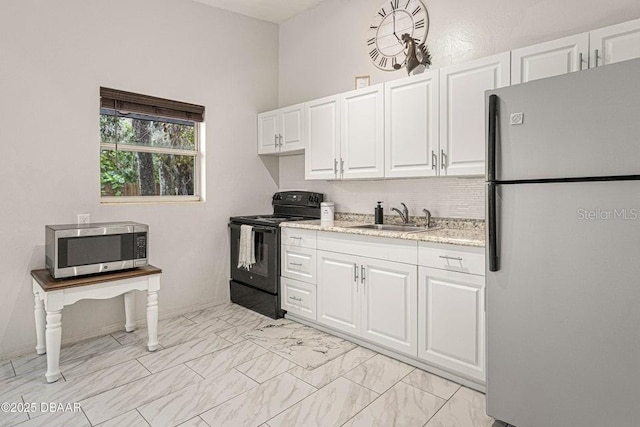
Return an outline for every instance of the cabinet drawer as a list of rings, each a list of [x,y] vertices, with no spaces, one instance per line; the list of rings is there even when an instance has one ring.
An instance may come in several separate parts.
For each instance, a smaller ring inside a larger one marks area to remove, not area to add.
[[[318,250],[361,256],[365,257],[416,265],[417,257],[417,241],[381,237],[351,234],[346,234],[330,232],[318,232]]]
[[[294,228],[282,227],[282,244],[287,246],[308,248],[312,249],[316,249],[317,233],[315,230],[296,229]]]
[[[422,266],[453,271],[484,276],[485,274],[485,256],[483,248],[459,247],[444,245],[431,245],[420,242],[418,248],[418,264]]]
[[[281,308],[289,312],[316,321],[316,287],[312,284],[290,279],[286,277],[281,277],[281,292],[282,296],[281,303]]]
[[[282,245],[281,268],[281,275],[292,279],[304,281],[316,285],[316,250],[302,247],[294,247],[286,245]]]

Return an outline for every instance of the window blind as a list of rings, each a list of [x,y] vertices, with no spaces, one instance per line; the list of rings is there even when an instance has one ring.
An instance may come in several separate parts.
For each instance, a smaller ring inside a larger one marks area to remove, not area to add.
[[[181,102],[145,95],[108,88],[100,87],[100,104],[101,108],[112,109],[120,112],[144,114],[176,119],[187,120],[195,122],[204,122],[204,107],[199,105]]]

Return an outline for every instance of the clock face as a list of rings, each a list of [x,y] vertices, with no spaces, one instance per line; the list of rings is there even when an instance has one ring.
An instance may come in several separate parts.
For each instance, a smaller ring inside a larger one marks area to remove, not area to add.
[[[414,39],[417,45],[425,41],[429,27],[429,20],[428,13],[421,0],[390,0],[383,4],[370,24],[367,35],[367,47],[370,59],[377,68],[387,71],[393,71],[403,67],[406,59],[405,44],[402,40],[402,35],[407,33]]]

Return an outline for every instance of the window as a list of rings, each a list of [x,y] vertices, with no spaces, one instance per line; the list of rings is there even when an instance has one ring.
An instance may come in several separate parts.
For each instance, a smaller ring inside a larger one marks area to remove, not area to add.
[[[200,186],[202,154],[200,137],[205,107],[111,89],[101,88],[100,129],[100,176],[102,202],[123,201],[176,201],[201,200]]]

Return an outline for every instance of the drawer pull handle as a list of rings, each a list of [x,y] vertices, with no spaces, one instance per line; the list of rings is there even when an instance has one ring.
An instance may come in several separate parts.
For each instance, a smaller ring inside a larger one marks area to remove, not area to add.
[[[301,267],[302,265],[302,263],[296,263],[290,262],[289,264],[293,266],[296,266]]]
[[[290,239],[301,240],[302,240],[302,237],[290,236]]]
[[[439,258],[443,259],[459,261],[461,262],[463,259],[464,258],[458,257],[454,257],[442,255],[440,255]]]
[[[290,295],[289,299],[299,302],[303,301],[302,300],[302,298],[291,296]]]

